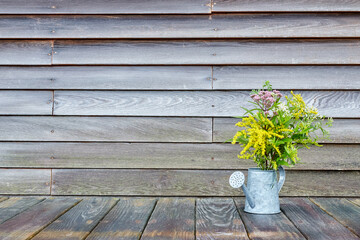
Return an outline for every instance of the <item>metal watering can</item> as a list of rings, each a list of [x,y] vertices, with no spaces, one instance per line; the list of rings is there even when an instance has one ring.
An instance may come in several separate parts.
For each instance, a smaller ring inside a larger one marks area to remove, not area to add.
[[[247,188],[244,183],[245,179],[243,172],[238,171],[234,172],[229,179],[230,186],[234,188],[238,188],[242,187],[242,189],[246,197],[245,207],[244,211],[249,213],[262,214],[273,214],[280,213],[279,193],[284,183],[285,179],[285,170],[281,166],[278,168],[279,172],[279,182],[277,182],[277,174],[275,170],[262,170],[259,168],[249,168],[248,173]]]

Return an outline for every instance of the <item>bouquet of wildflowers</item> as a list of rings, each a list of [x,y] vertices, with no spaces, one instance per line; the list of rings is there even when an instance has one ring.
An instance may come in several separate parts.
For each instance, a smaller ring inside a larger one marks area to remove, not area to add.
[[[296,164],[300,160],[298,156],[298,149],[305,147],[309,148],[310,145],[321,146],[316,142],[321,138],[328,138],[328,132],[324,128],[324,124],[331,127],[332,119],[319,115],[316,108],[307,106],[300,94],[295,94],[291,91],[291,96],[285,96],[285,101],[281,101],[283,96],[278,90],[273,90],[269,82],[266,82],[261,90],[253,90],[251,94],[251,104],[255,105],[255,108],[249,110],[244,108],[248,117],[245,117],[235,125],[241,128],[235,135],[232,140],[232,144],[238,143],[244,148],[237,157],[243,159],[253,159],[261,170],[276,170],[280,165],[291,166]]]

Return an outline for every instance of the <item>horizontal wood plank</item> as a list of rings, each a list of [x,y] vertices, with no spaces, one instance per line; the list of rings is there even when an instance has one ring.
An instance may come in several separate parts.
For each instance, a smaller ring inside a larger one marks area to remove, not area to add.
[[[356,119],[335,119],[332,127],[325,127],[329,132],[330,140],[322,140],[319,142],[332,143],[360,143],[360,120]],[[234,125],[241,120],[240,119],[232,118],[214,118],[214,129],[213,142],[223,142],[232,138],[235,134],[240,128]]]
[[[109,211],[116,203],[118,199],[110,198],[102,198],[88,198],[83,200],[78,204],[69,210],[64,214],[57,219],[44,229],[32,239],[37,240],[56,240],[71,239],[78,240],[86,238],[99,222]]]
[[[157,201],[156,199],[148,198],[121,198],[117,204],[105,217],[96,227],[90,234],[86,239],[89,240],[138,240],[141,236],[144,229],[152,212]]]
[[[359,238],[336,220],[323,211],[317,206],[308,199],[302,199],[294,198],[292,199],[281,199],[281,209],[285,214],[307,239],[317,239],[321,240],[330,239],[348,239],[354,240]]]
[[[145,66],[139,67],[103,66],[101,67],[0,67],[0,89],[90,89],[113,90],[158,90],[211,89],[211,67],[149,67]]]
[[[219,170],[128,170],[103,169],[54,169],[52,177],[53,181],[52,188],[52,194],[57,195],[127,195],[132,196],[136,195],[147,196],[238,196],[242,194],[239,190],[235,190],[229,186],[228,181],[229,177],[233,171]],[[359,196],[358,180],[360,176],[360,171],[288,171],[287,175],[287,179],[281,192],[281,196]],[[333,182],[330,186],[329,181]]]
[[[125,41],[121,41],[109,40],[105,41],[87,40],[80,41],[62,40],[55,41],[54,48],[53,64],[60,65],[65,64],[82,64],[86,65],[91,64],[95,64],[150,65],[187,65],[196,64],[200,65],[253,64],[360,64],[360,41],[347,39],[339,40],[326,40],[242,40],[220,41],[207,41],[203,40],[191,41],[180,40],[170,41],[143,41],[139,40]]]
[[[175,0],[149,0],[145,1],[137,0],[136,1],[130,0],[115,1],[109,0],[94,0],[90,1],[82,0],[68,0],[60,1],[34,0],[30,2],[23,0],[1,0],[0,5],[0,14],[148,14],[155,13],[153,14],[172,13],[183,13],[187,14],[194,13],[210,13],[210,0],[184,0],[180,2]]]
[[[213,67],[213,88],[220,90],[224,89],[228,90],[243,89],[260,89],[266,79],[272,84],[274,89],[298,89],[313,90],[317,89],[322,90],[328,89],[339,90],[343,89],[350,90],[360,90],[360,66],[225,66],[221,67]]]
[[[207,144],[133,143],[61,143],[45,142],[41,143],[11,142],[2,142],[0,145],[0,167],[13,168],[123,168],[134,169],[138,168],[177,169],[246,169],[257,165],[251,160],[238,159],[237,155],[241,150],[238,145],[224,144]],[[337,145],[325,144],[322,148],[315,147],[299,150],[299,154],[302,164],[298,164],[293,170],[360,170],[360,145]]]
[[[152,142],[211,142],[211,118],[141,118],[129,117],[125,118],[111,117],[45,117],[0,117],[0,127],[1,135],[0,140],[5,141],[95,141]]]
[[[66,39],[70,38],[81,39],[97,39],[146,38],[269,38],[308,37],[312,38],[323,37],[360,37],[360,16],[356,14],[252,14],[231,14],[221,15],[217,14],[210,17],[206,15],[137,15],[107,16],[103,15],[89,16],[22,16],[0,16],[0,38],[9,39]]]
[[[50,41],[18,41],[2,40],[0,43],[0,65],[50,65],[51,63],[52,46]],[[0,10],[2,7],[0,5]]]
[[[0,114],[3,115],[52,115],[53,97],[53,91],[0,91]]]
[[[51,222],[56,219],[81,200],[74,198],[48,198],[40,203],[16,216],[10,219],[4,223],[0,225],[0,238],[4,240],[17,240],[30,239]]]
[[[0,194],[33,194],[42,195],[49,194],[50,192],[51,170],[47,169],[0,169]]]
[[[252,239],[280,240],[296,239],[300,240],[305,240],[305,238],[286,216],[282,213],[276,214],[267,214],[269,215],[261,214],[254,214],[248,213],[244,211],[245,198],[236,198],[235,201],[239,212],[248,232],[249,237]]]
[[[360,224],[359,226],[360,218],[360,207],[352,203],[345,199],[339,198],[341,199],[327,198],[312,198],[311,201],[312,201],[327,213],[348,228],[360,238]]]
[[[356,0],[313,0],[270,0],[272,1],[264,0],[213,0],[213,6],[212,11],[215,12],[360,12],[360,2]]]
[[[212,117],[215,116],[227,117],[244,115],[245,111],[240,106],[250,109],[253,105],[249,103],[250,97],[248,91],[160,91],[113,91],[109,92],[103,91],[55,91],[54,104],[54,115],[102,115],[125,116],[204,116]],[[360,117],[360,92],[356,91],[298,91],[303,96],[305,103],[318,109],[320,114],[332,117]],[[287,95],[291,95],[288,91],[283,93]]]

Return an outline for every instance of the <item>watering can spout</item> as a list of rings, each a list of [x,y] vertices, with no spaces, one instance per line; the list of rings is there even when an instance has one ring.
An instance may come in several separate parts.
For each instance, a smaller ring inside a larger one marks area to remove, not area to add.
[[[255,207],[255,203],[245,184],[244,185],[245,178],[243,173],[239,171],[236,171],[230,176],[229,181],[231,187],[235,188],[239,188],[241,187],[251,208],[253,208]]]

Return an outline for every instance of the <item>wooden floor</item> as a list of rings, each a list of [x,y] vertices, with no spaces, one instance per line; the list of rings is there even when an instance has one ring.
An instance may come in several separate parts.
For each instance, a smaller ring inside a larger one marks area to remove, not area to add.
[[[0,197],[0,239],[143,239],[284,239],[360,239],[360,199],[350,198],[281,198],[281,204],[282,213],[274,215],[251,215],[243,212],[244,199],[218,198],[125,198],[100,197]]]

